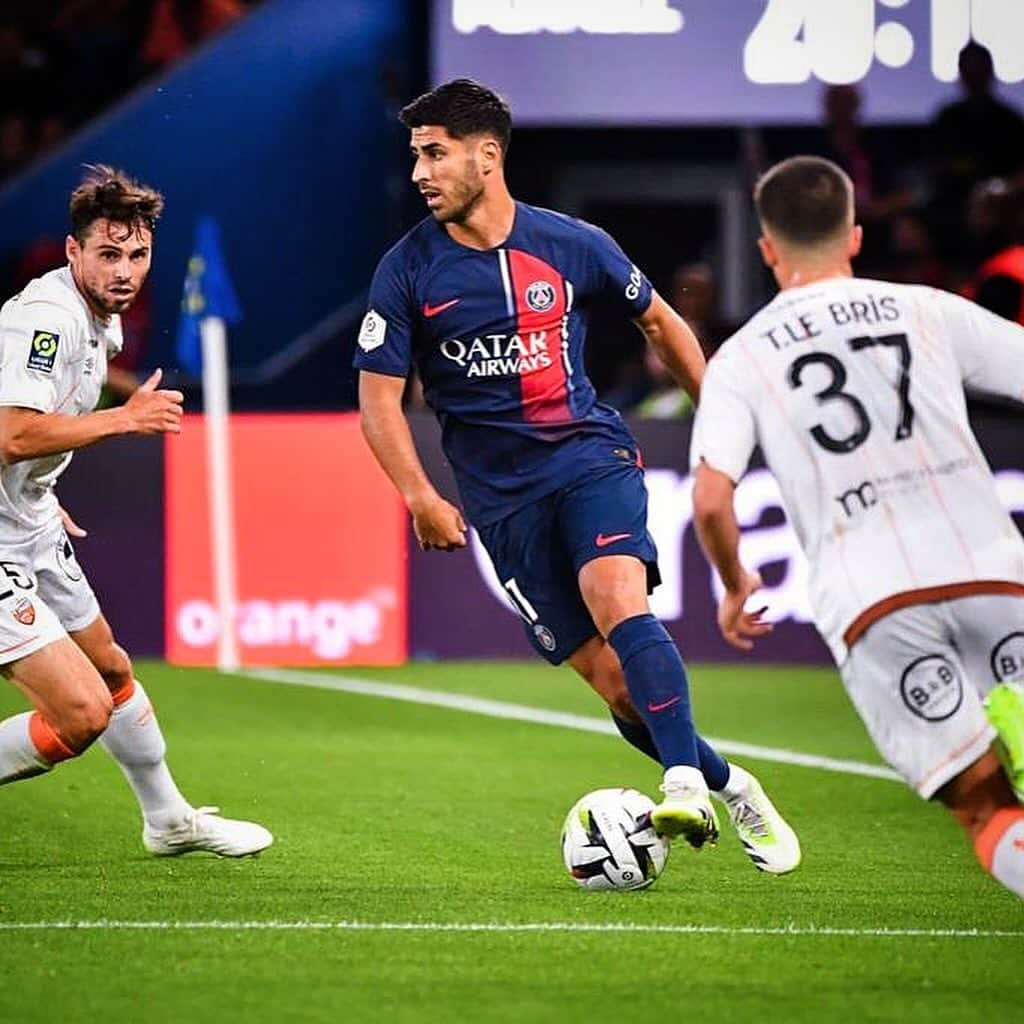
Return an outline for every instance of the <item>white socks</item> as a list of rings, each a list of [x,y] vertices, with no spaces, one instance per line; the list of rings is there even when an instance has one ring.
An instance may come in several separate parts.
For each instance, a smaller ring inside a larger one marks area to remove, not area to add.
[[[707,787],[704,777],[699,768],[683,765],[676,765],[665,770],[662,791],[668,795],[670,790],[675,791],[682,789],[706,793]]]
[[[726,802],[733,800],[745,794],[754,778],[751,774],[738,765],[729,761],[729,776],[725,786],[721,790],[713,791],[713,795]]]
[[[51,765],[42,756],[31,739],[29,725],[33,712],[24,712],[0,721],[0,785],[37,775],[49,771]]]
[[[180,823],[190,806],[178,789],[164,760],[166,745],[151,704],[141,684],[136,679],[132,696],[125,702],[115,708],[108,727],[99,740],[102,745],[120,765],[138,801],[147,824],[154,829],[161,830]]]

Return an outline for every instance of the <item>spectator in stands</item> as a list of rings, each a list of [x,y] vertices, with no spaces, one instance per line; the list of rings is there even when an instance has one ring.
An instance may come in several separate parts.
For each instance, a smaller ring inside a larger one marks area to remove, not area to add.
[[[142,52],[144,62],[151,68],[162,68],[174,63],[194,46],[232,24],[244,15],[247,7],[239,0],[155,0],[147,29]]]
[[[713,270],[708,264],[701,262],[683,264],[673,273],[666,297],[671,306],[682,316],[699,340],[706,357],[710,357],[732,332],[732,327],[719,316],[717,309],[717,286]],[[690,415],[694,407],[685,391],[679,387],[656,354],[647,345],[643,359],[643,382],[628,404],[629,414],[643,418],[674,418]]]
[[[959,70],[964,97],[940,109],[930,127],[930,159],[933,193],[933,210],[942,230],[943,247],[955,256],[962,226],[962,213],[972,188],[983,181],[995,177],[1011,177],[1024,173],[1024,117],[993,94],[994,70],[991,53],[978,43],[972,41],[959,54]]]
[[[920,284],[938,288],[949,288],[950,278],[946,266],[938,259],[930,229],[925,219],[920,213],[909,211],[896,217],[890,226],[889,245],[889,262],[883,275],[884,279],[903,284]]]
[[[688,416],[693,413],[694,406],[687,393],[674,380],[650,345],[646,345],[644,353],[644,369],[646,377],[646,393],[640,401],[627,411],[630,416],[647,419],[672,419]]]
[[[853,182],[858,221],[870,226],[887,224],[896,216],[910,208],[913,202],[913,191],[897,184],[895,170],[884,158],[882,149],[870,144],[860,119],[861,109],[861,95],[855,84],[829,86],[823,93],[823,134],[817,149],[818,154],[841,167]],[[866,249],[862,249],[860,266],[869,271],[885,263],[886,231],[868,230],[864,233],[868,240]]]
[[[1012,188],[1006,180],[997,178],[980,184],[972,193],[968,209],[968,225],[979,247],[980,265],[973,279],[964,290],[967,297],[1000,316],[1024,324],[1024,190]]]
[[[733,326],[721,318],[718,312],[718,293],[717,282],[712,267],[703,261],[680,265],[673,274],[667,296],[670,305],[682,316],[697,336],[708,359],[733,331]]]

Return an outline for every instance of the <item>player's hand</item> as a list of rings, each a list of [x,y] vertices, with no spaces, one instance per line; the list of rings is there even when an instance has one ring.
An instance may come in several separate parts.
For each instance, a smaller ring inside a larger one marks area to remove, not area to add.
[[[748,651],[753,648],[753,640],[769,633],[773,630],[772,624],[764,621],[762,617],[767,610],[767,606],[760,607],[752,611],[745,610],[745,604],[751,595],[762,587],[763,580],[758,572],[749,572],[745,571],[740,588],[734,591],[727,590],[720,603],[718,611],[718,623],[724,639],[731,645],[741,650]]]
[[[439,496],[435,496],[424,503],[410,506],[415,534],[420,547],[424,552],[433,549],[451,551],[465,547],[467,543],[466,535],[467,527],[459,509]]]
[[[78,538],[83,538],[88,536],[87,531],[81,527],[74,521],[70,515],[62,506],[58,506],[60,514],[62,525],[66,534],[71,537]]]
[[[176,390],[158,390],[158,385],[162,377],[162,369],[157,369],[131,396],[124,405],[124,409],[129,418],[130,432],[144,434],[179,433],[181,428],[183,394]]]

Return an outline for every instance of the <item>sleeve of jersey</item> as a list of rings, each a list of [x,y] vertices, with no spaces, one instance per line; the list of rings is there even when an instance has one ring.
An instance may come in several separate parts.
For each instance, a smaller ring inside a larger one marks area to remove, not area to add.
[[[939,293],[946,306],[946,324],[965,388],[970,391],[1013,399],[1024,403],[1024,326],[1003,318],[961,297],[946,293]]]
[[[623,305],[625,314],[632,318],[639,317],[646,311],[651,302],[653,290],[649,280],[627,256],[611,236],[598,227],[586,224],[592,257],[597,269],[598,278],[596,291]]]
[[[71,355],[72,339],[71,325],[59,311],[41,302],[27,306],[17,319],[0,325],[0,406],[14,406],[28,408],[46,413],[56,411],[60,401],[60,381],[64,378]]]
[[[401,377],[408,376],[411,364],[413,304],[405,275],[393,253],[389,253],[380,263],[372,280],[369,297],[369,307],[360,327],[354,361],[355,369]]]
[[[700,403],[697,409],[691,438],[690,465],[694,472],[702,462],[726,475],[737,484],[745,472],[757,442],[756,424],[751,404],[734,374],[729,361],[717,357],[710,362],[701,387]]]

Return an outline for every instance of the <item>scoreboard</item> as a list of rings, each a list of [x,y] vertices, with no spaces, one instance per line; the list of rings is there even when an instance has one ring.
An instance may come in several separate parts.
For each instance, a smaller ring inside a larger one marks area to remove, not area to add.
[[[591,124],[810,123],[820,120],[820,95],[826,84],[857,84],[864,94],[864,119],[877,123],[921,122],[957,95],[957,56],[972,38],[992,52],[999,95],[1024,109],[1024,0],[435,0],[432,11],[432,77],[435,84],[453,77],[475,77],[509,98],[517,123],[582,125]]]

